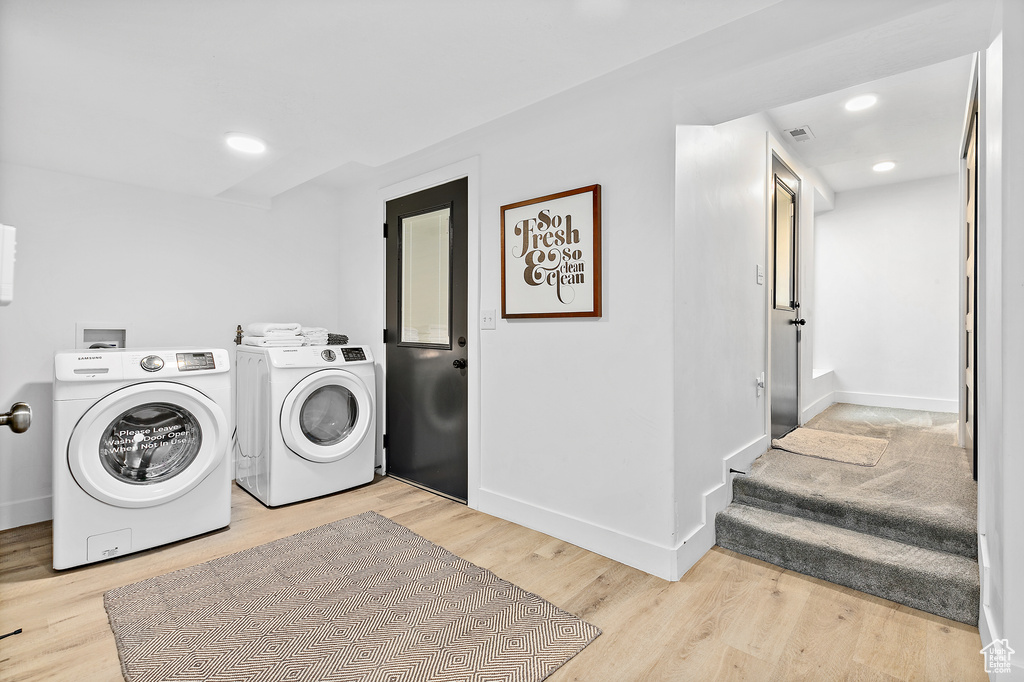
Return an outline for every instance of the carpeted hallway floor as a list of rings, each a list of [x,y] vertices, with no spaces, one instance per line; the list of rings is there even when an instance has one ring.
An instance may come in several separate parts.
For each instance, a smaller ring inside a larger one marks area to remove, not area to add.
[[[957,445],[957,414],[873,407],[836,403],[809,421],[806,428],[888,439],[889,445],[875,467],[852,466],[772,449],[756,460],[750,473],[765,483],[826,501],[835,500],[881,517],[893,519],[899,527],[914,526],[919,534],[924,528],[935,529],[946,534],[932,539],[936,548],[977,557],[977,488],[966,452]],[[877,524],[871,532],[893,538],[889,533],[879,533]]]
[[[966,622],[976,619],[977,549],[976,521],[977,489],[966,452],[957,445],[957,416],[953,414],[835,404],[808,422],[806,428],[887,439],[890,443],[875,467],[858,466],[771,449],[755,461],[749,474],[734,478],[734,505],[718,516],[719,545],[831,581]]]

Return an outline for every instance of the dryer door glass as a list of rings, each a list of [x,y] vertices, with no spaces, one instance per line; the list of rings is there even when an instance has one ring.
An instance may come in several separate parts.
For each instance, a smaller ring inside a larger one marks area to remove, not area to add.
[[[190,466],[199,454],[202,443],[202,431],[195,416],[184,408],[167,403],[145,403],[131,408],[117,416],[103,433],[100,440],[99,455],[104,468],[117,479],[139,485],[151,484],[172,478]]]
[[[302,405],[299,416],[299,425],[304,436],[316,445],[331,446],[340,442],[351,434],[357,422],[358,416],[358,404],[355,395],[345,387],[331,384],[321,387],[312,392]]]

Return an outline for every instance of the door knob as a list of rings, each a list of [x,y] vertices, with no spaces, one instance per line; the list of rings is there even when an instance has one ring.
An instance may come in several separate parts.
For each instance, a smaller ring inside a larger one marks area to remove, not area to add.
[[[790,323],[796,325],[802,326],[806,324],[806,320],[802,318],[798,318],[800,319],[791,320]]]
[[[467,367],[467,363],[465,359],[460,358],[453,361],[453,367],[457,369],[464,369]]]
[[[0,415],[0,426],[7,425],[16,433],[23,433],[31,426],[32,413],[31,408],[27,403],[18,402],[13,404],[10,411]]]

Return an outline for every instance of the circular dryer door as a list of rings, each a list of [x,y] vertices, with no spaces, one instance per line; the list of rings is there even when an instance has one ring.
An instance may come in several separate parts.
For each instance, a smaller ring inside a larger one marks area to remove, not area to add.
[[[371,394],[361,379],[346,371],[329,369],[310,374],[296,384],[283,402],[281,416],[281,430],[284,441],[293,452],[310,461],[321,463],[337,461],[352,453],[364,440],[369,430],[373,408]]]
[[[198,485],[227,456],[228,426],[223,410],[212,400],[195,388],[171,382],[146,382],[125,387],[102,398],[85,413],[73,430],[68,447],[68,463],[75,480],[87,493],[100,500],[116,506],[133,508],[155,506],[180,497]]]

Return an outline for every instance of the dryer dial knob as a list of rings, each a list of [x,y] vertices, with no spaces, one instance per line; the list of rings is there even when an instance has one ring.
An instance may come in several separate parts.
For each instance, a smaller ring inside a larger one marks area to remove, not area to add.
[[[325,361],[332,362],[336,360],[336,354],[333,350],[327,349],[322,351],[321,355]]]
[[[144,357],[140,362],[140,365],[145,371],[154,372],[163,368],[164,362],[161,357],[154,355]]]

